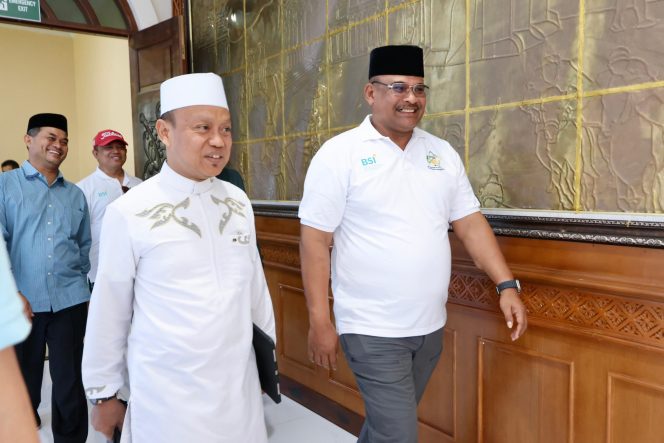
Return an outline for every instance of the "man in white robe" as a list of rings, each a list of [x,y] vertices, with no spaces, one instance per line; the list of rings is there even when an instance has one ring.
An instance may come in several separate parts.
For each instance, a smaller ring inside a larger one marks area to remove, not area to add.
[[[189,74],[169,79],[161,85],[162,116],[157,122],[157,133],[167,149],[167,160],[160,173],[107,207],[102,229],[98,273],[91,301],[83,361],[83,379],[87,395],[95,405],[92,418],[93,426],[110,438],[114,428],[122,428],[122,442],[262,443],[267,441],[261,394],[252,344],[252,321],[275,339],[274,315],[257,248],[253,213],[249,199],[239,188],[215,178],[229,160],[231,146],[231,120],[221,80],[216,74]],[[125,417],[123,406],[114,396],[123,383],[123,367],[128,367],[131,396]]]

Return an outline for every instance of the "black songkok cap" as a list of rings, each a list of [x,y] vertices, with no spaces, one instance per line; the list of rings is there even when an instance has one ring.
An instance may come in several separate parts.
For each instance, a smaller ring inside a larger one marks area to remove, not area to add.
[[[59,114],[47,113],[40,113],[32,116],[29,120],[27,130],[26,132],[34,128],[47,127],[53,127],[61,130],[68,133],[67,126],[67,120],[65,116]]]
[[[380,75],[398,75],[424,77],[423,54],[422,48],[410,45],[389,45],[373,49],[370,54],[369,78]]]

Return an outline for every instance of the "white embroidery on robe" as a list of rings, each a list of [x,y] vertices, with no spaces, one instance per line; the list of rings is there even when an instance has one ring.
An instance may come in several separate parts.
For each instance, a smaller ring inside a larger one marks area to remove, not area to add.
[[[164,225],[171,221],[174,221],[182,226],[191,230],[197,234],[202,238],[201,232],[197,225],[192,222],[186,217],[178,217],[175,212],[180,208],[185,209],[189,207],[189,198],[187,198],[175,206],[169,203],[162,203],[157,205],[150,209],[145,210],[135,215],[142,217],[149,217],[149,219],[154,219],[158,220],[151,226],[151,229]]]
[[[185,216],[178,216],[175,212],[179,209],[187,209],[189,206],[189,198],[187,198],[176,205],[168,203],[160,203],[149,209],[145,210],[135,215],[141,217],[147,217],[151,220],[156,220],[150,229],[153,229],[173,221],[195,232],[198,236],[202,238],[201,232],[198,226],[192,222]],[[219,224],[219,233],[223,235],[224,229],[234,214],[246,218],[244,212],[245,204],[232,198],[228,197],[223,200],[211,195],[211,200],[215,205],[225,207],[227,211],[222,214]],[[242,244],[247,244],[249,240],[243,237],[233,241],[238,241]]]
[[[223,205],[227,208],[227,212],[222,215],[219,225],[219,230],[220,234],[223,234],[224,229],[227,224],[230,220],[233,214],[236,214],[244,218],[246,218],[244,214],[244,210],[245,204],[238,201],[229,197],[223,200],[219,199],[212,195],[211,198],[214,203],[218,205]]]

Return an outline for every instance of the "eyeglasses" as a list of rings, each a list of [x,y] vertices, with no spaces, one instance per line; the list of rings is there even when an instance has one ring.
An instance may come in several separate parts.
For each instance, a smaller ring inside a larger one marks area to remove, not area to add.
[[[394,95],[399,96],[407,96],[409,91],[412,91],[413,95],[417,97],[426,97],[427,91],[429,88],[427,85],[419,83],[419,84],[410,85],[404,82],[395,82],[388,84],[375,80],[370,83],[373,84],[377,83],[381,85],[386,86]]]

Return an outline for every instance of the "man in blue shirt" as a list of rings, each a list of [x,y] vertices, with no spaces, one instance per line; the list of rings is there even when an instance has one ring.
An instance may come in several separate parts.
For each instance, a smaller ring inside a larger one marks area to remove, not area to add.
[[[48,345],[50,373],[53,382],[52,399],[52,427],[55,443],[84,443],[87,437],[88,423],[86,401],[81,379],[81,365],[88,301],[90,297],[86,276],[90,268],[89,251],[91,245],[90,220],[85,197],[79,188],[64,179],[59,169],[68,154],[67,120],[60,114],[37,114],[30,118],[24,140],[28,150],[28,159],[20,168],[0,175],[0,228],[7,245],[14,277],[27,314],[33,321],[31,333],[25,341],[16,346],[16,352],[38,425],[41,421],[36,411],[39,406],[46,344]]]

